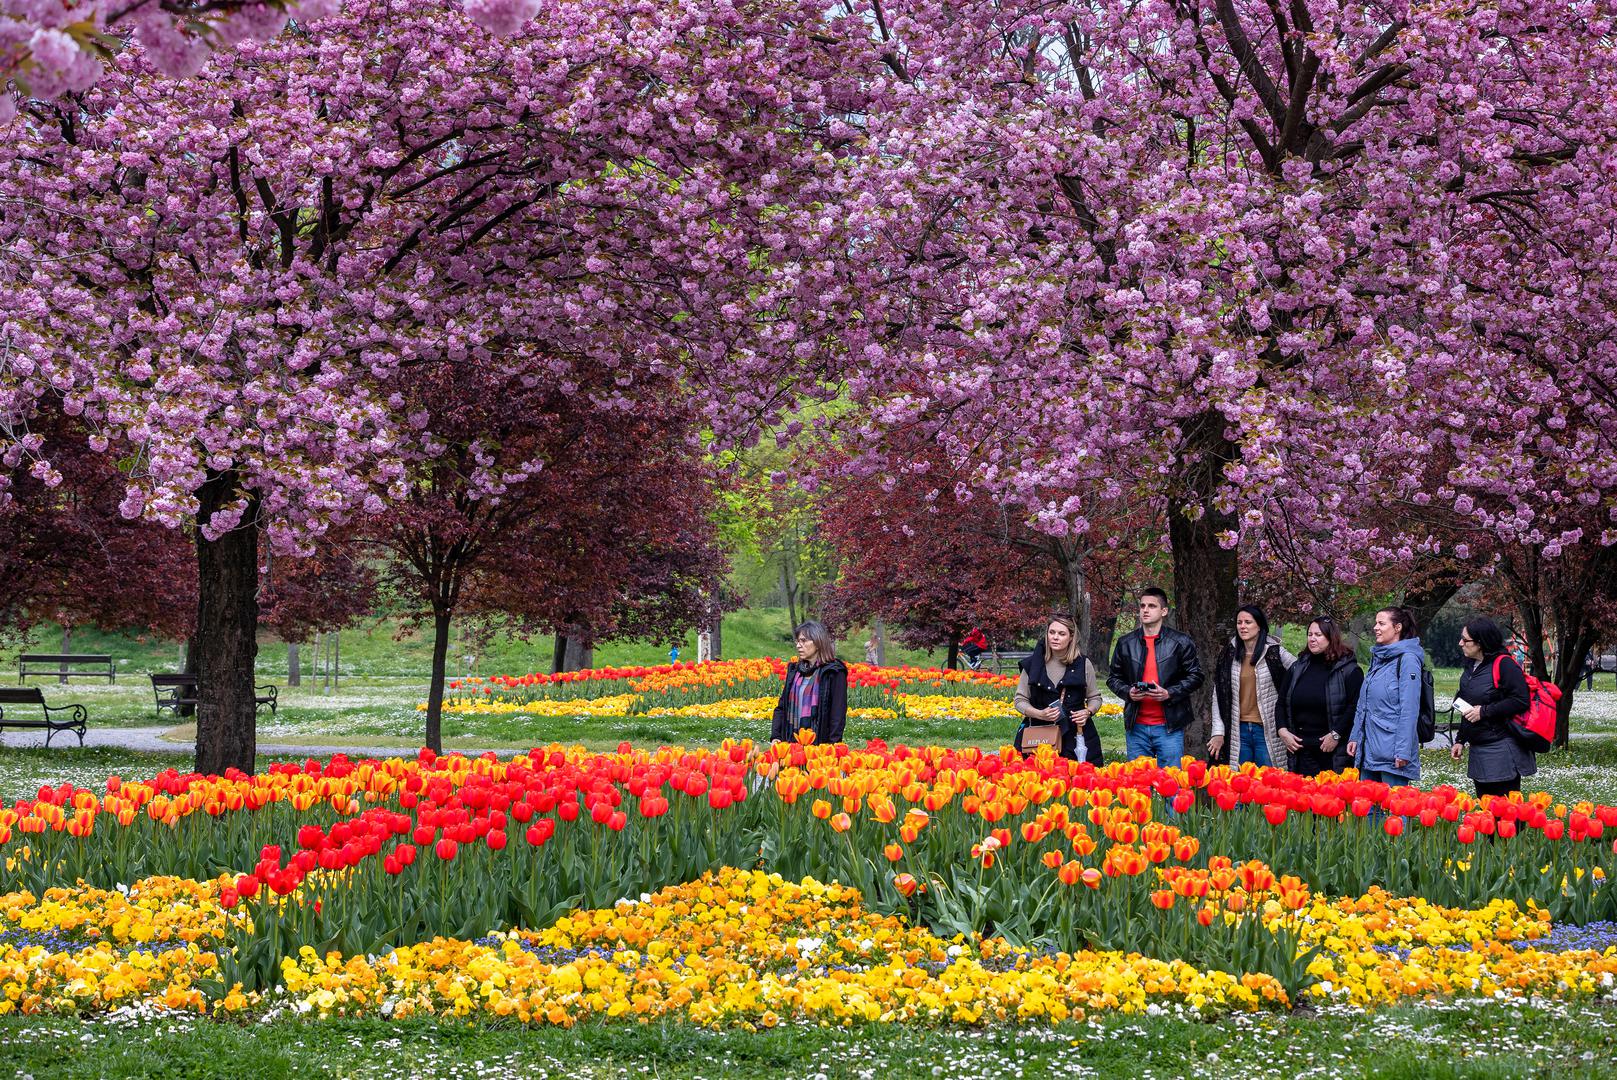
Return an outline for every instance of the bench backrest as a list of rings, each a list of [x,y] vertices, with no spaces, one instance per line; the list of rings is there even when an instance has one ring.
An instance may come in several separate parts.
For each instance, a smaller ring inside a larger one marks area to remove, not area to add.
[[[111,655],[91,654],[19,654],[19,663],[47,663],[67,665],[72,664],[85,664],[108,665],[112,663]]]
[[[0,705],[7,704],[44,704],[43,692],[38,687],[27,687],[25,688],[0,688]]]
[[[150,677],[153,687],[187,687],[196,686],[199,681],[198,676],[194,674],[152,674]]]

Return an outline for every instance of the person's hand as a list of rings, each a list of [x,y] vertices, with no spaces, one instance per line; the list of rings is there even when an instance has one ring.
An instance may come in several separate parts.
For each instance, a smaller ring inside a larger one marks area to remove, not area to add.
[[[1156,701],[1165,703],[1170,700],[1171,696],[1170,692],[1159,685],[1155,685],[1147,692],[1147,696]]]
[[[1461,714],[1463,719],[1471,723],[1477,723],[1482,719],[1481,707],[1474,705]]]
[[[1321,749],[1325,752],[1333,752],[1340,740],[1338,734],[1333,731],[1321,738]]]
[[[1208,750],[1208,754],[1210,758],[1215,758],[1220,755],[1224,741],[1224,736],[1220,735],[1215,735],[1209,739],[1207,746]]]
[[[1041,715],[1046,723],[1053,723],[1059,721],[1060,711],[1057,705],[1052,704],[1041,711]]]
[[[1464,744],[1454,743],[1451,747],[1451,757],[1456,762],[1462,759],[1464,752]]]
[[[1346,751],[1349,756],[1356,756],[1357,748],[1357,742],[1350,740],[1346,745]]]
[[[1077,726],[1081,727],[1085,724],[1092,714],[1089,709],[1084,709],[1072,714],[1072,720]]]
[[[1409,759],[1395,758],[1395,768],[1405,768],[1409,763]]]
[[[1290,753],[1296,753],[1300,751],[1303,745],[1302,740],[1295,735],[1288,729],[1282,728],[1277,731],[1280,740]]]
[[[1131,701],[1138,702],[1144,700],[1148,696],[1148,692],[1132,686],[1129,691],[1129,697]]]

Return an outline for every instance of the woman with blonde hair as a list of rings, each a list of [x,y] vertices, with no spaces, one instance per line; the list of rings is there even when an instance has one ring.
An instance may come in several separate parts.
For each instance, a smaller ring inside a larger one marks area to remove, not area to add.
[[[1092,719],[1102,705],[1100,686],[1093,664],[1080,652],[1076,622],[1063,614],[1050,618],[1041,644],[1021,663],[1021,673],[1015,697],[1015,708],[1024,718],[1015,735],[1015,747],[1026,756],[1040,745],[1052,745],[1060,756],[1079,761],[1078,742],[1084,743],[1082,759],[1098,767],[1104,761],[1099,736]]]

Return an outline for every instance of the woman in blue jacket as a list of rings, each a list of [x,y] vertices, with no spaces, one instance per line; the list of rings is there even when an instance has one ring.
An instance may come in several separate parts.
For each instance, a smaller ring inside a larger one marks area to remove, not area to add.
[[[1418,724],[1421,699],[1424,654],[1413,617],[1405,608],[1389,608],[1378,611],[1373,630],[1375,643],[1371,663],[1360,694],[1347,750],[1364,778],[1393,786],[1406,786],[1420,779]]]

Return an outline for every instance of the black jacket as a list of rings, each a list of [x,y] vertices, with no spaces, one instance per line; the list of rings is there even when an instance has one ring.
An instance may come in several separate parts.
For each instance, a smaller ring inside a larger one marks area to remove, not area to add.
[[[1059,756],[1074,760],[1086,760],[1098,767],[1103,763],[1103,754],[1094,718],[1081,727],[1070,720],[1070,712],[1084,709],[1089,690],[1084,677],[1089,661],[1081,654],[1069,666],[1059,683],[1051,683],[1044,657],[1044,647],[1042,642],[1022,661],[1020,668],[1028,678],[1028,703],[1037,709],[1046,708],[1060,697],[1066,704],[1066,720],[1058,722],[1060,734]],[[1024,717],[1014,737],[1014,745],[1021,752],[1023,732],[1031,721]],[[1077,747],[1081,729],[1085,753],[1080,757]]]
[[[1330,667],[1326,677],[1326,726],[1320,727],[1318,717],[1297,717],[1292,700],[1295,684],[1312,665],[1326,662],[1306,649],[1288,670],[1276,703],[1275,722],[1277,729],[1286,729],[1303,741],[1307,749],[1318,750],[1320,741],[1331,731],[1338,735],[1338,751],[1344,745],[1351,731],[1359,697],[1364,681],[1364,674],[1353,653],[1346,654]]]
[[[819,682],[817,703],[811,720],[817,744],[835,744],[843,740],[847,708],[847,669],[841,660],[834,659],[807,672],[800,670],[800,660],[788,663],[781,695],[773,714],[771,740],[777,742],[793,742],[796,731],[796,718],[789,715],[791,695],[794,681],[800,678],[817,678]]]
[[[1168,731],[1178,731],[1188,726],[1192,719],[1190,696],[1203,685],[1204,678],[1193,641],[1188,634],[1163,626],[1156,647],[1158,683],[1172,695],[1163,705],[1165,724]],[[1138,628],[1121,638],[1114,648],[1107,682],[1110,690],[1124,702],[1124,724],[1131,729],[1137,721],[1140,704],[1129,699],[1129,692],[1135,683],[1142,680],[1146,655],[1143,632]]]
[[[1468,703],[1481,707],[1482,717],[1475,724],[1462,719],[1457,738],[1460,743],[1483,745],[1498,742],[1511,736],[1511,719],[1528,711],[1530,696],[1524,673],[1518,663],[1507,654],[1499,663],[1499,684],[1495,685],[1493,677],[1494,658],[1466,662],[1461,674],[1458,696]]]

